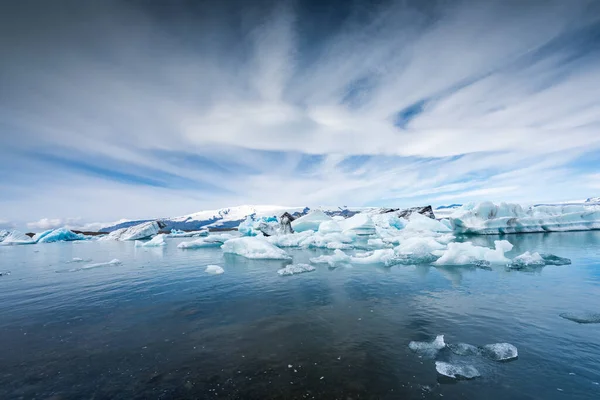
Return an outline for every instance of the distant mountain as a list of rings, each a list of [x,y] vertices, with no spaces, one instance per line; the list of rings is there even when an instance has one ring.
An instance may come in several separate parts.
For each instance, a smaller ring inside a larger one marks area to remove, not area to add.
[[[457,208],[462,206],[462,204],[449,204],[451,205],[446,205],[438,206],[436,209],[436,210],[449,209]]]
[[[165,224],[164,230],[169,231],[173,229],[188,231],[198,230],[202,228],[217,229],[234,229],[249,216],[262,217],[273,216],[278,217],[286,211],[295,217],[307,214],[312,208],[306,207],[293,207],[266,205],[244,205],[241,206],[202,211],[184,216],[169,218],[158,218],[157,220]],[[360,209],[350,209],[346,207],[328,208],[322,210],[331,216],[340,215],[346,217],[350,217],[360,211]],[[138,220],[122,222],[111,226],[103,227],[99,232],[111,232],[122,228],[126,228],[153,220]]]
[[[591,197],[585,200],[586,203],[600,203],[600,197]]]

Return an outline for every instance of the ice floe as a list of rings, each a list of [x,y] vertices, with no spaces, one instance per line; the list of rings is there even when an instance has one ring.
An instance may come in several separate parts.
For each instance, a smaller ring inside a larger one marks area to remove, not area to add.
[[[540,267],[548,265],[567,265],[571,264],[571,259],[559,257],[551,254],[541,254],[536,252],[532,253],[528,251],[514,258],[508,266],[511,269],[518,269],[516,270],[531,268]]]
[[[224,273],[224,269],[220,266],[216,265],[208,265],[205,270],[205,273],[212,275],[219,275]]]
[[[495,361],[508,361],[516,359],[518,356],[518,352],[517,348],[513,345],[509,343],[495,343],[482,346],[482,354],[491,359]]]
[[[149,241],[145,242],[139,241],[135,241],[135,246],[138,247],[157,247],[166,246],[167,244],[165,240],[166,235],[164,234],[159,234],[153,238]]]
[[[456,363],[450,363],[442,361],[436,361],[435,365],[436,367],[436,371],[441,375],[448,378],[455,379],[473,379],[479,377],[480,375],[479,371],[473,366],[468,364]]]
[[[112,232],[105,236],[100,238],[99,240],[117,240],[121,241],[140,240],[147,239],[153,237],[158,234],[161,228],[159,223],[156,221],[152,221],[139,224],[131,227],[119,229]]]
[[[316,270],[313,266],[306,264],[292,264],[294,265],[289,265],[284,268],[278,270],[277,273],[282,276],[286,276],[303,273],[315,271]]]
[[[422,356],[434,358],[440,350],[446,347],[446,344],[444,340],[444,335],[439,335],[431,342],[427,342],[411,341],[408,346],[410,350]]]
[[[448,344],[447,346],[451,352],[457,355],[464,356],[477,355],[481,354],[482,350],[475,346],[465,343],[457,343],[455,344]]]
[[[292,258],[285,251],[268,242],[265,238],[259,237],[243,237],[228,240],[221,246],[222,250],[226,253],[236,254],[251,259],[263,259],[286,260]]]

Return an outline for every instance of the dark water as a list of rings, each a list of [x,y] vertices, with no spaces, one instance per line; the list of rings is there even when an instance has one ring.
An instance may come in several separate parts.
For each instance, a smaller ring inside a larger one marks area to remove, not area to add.
[[[512,399],[600,399],[600,324],[580,324],[558,317],[562,312],[600,312],[600,232],[535,234],[505,237],[516,246],[511,257],[526,250],[552,253],[573,259],[571,266],[549,266],[531,272],[423,266],[329,268],[318,265],[317,271],[285,278],[276,274],[282,262],[249,261],[235,256],[224,256],[219,249],[179,251],[174,240],[164,249],[135,249],[133,243],[111,242],[65,243],[0,248],[0,272],[11,271],[10,275],[0,276],[0,399],[80,399],[156,399],[186,398],[277,399],[308,398],[341,399],[419,399],[423,398]],[[475,345],[509,341],[519,349],[519,359],[506,363],[479,361],[480,378],[451,384],[439,381],[433,359],[421,358],[407,349],[410,340],[431,340],[443,333],[447,343],[465,342]],[[74,256],[102,263],[118,257],[123,264],[73,272],[62,272],[88,263],[68,263]],[[204,273],[206,264],[218,264],[225,268],[225,274],[213,277]],[[299,262],[322,253],[301,250],[290,251]],[[478,245],[497,238],[477,237]]]

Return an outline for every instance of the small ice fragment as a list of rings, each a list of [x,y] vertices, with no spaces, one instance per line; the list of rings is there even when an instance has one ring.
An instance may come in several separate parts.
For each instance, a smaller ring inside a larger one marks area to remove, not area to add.
[[[474,366],[466,364],[453,364],[441,361],[436,361],[436,370],[439,374],[449,378],[456,379],[473,379],[480,376],[479,372]]]
[[[99,267],[110,266],[114,266],[121,265],[121,264],[120,260],[116,259],[110,260],[112,261],[101,263],[89,264],[82,267],[81,269],[90,269]]]
[[[527,267],[533,267],[544,266],[545,262],[541,255],[537,252],[531,253],[528,251],[516,257],[515,257],[509,265],[509,268],[514,269],[523,269]]]
[[[9,275],[12,273],[9,271],[5,271],[7,272],[0,272],[0,276],[4,276]]]
[[[296,264],[294,265],[289,265],[277,271],[280,276],[286,276],[303,273],[307,272],[311,272],[317,270],[313,266],[306,264]]]
[[[292,369],[290,368],[294,367],[290,364],[289,366],[288,364],[288,368]]]
[[[84,260],[81,258],[76,257],[72,258],[71,262],[81,262]]]
[[[577,323],[584,324],[600,323],[600,313],[584,312],[578,312],[572,313],[568,312],[566,313],[562,313],[558,315],[563,318]]]
[[[409,344],[409,348],[416,353],[420,355],[429,357],[433,358],[437,354],[439,350],[443,349],[446,345],[444,341],[444,335],[438,335],[434,341],[430,342],[423,342],[411,341]]]
[[[575,373],[571,372],[568,374],[572,376],[577,375]]]
[[[208,265],[205,270],[206,273],[212,275],[217,275],[222,274],[224,273],[224,269],[221,267],[217,265]]]
[[[542,253],[541,256],[543,259],[545,263],[545,265],[552,265],[559,266],[564,265],[568,265],[572,264],[570,259],[561,257],[551,254]]]
[[[324,379],[324,376],[323,376],[319,379],[322,380]]]
[[[489,358],[496,361],[507,361],[515,359],[518,357],[518,353],[517,348],[513,345],[509,343],[496,343],[482,346],[483,354]]]

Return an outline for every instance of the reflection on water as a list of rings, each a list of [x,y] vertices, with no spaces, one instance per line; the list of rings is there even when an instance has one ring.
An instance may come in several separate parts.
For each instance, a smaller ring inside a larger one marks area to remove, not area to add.
[[[219,249],[177,250],[177,239],[160,248],[135,248],[133,243],[115,242],[60,243],[19,247],[0,247],[0,270],[13,272],[0,277],[0,398],[228,398],[251,399],[288,398],[406,398],[575,399],[600,398],[600,324],[580,324],[559,315],[591,315],[600,313],[600,232],[504,235],[515,246],[509,257],[534,250],[571,258],[571,266],[549,266],[531,271],[512,271],[499,265],[488,269],[473,267],[396,266],[391,268],[362,265],[331,268],[319,265],[313,273],[282,277],[276,273],[288,262],[248,260],[234,255],[223,256]],[[431,341],[442,334],[448,344],[466,343],[475,346],[507,342],[517,346],[520,358],[506,364],[475,355],[459,356],[446,347],[433,358],[421,357],[407,347],[411,341]],[[437,375],[435,360],[450,362],[466,362],[475,367],[482,377],[449,385]],[[290,250],[296,264],[329,251]],[[115,259],[123,263],[68,273],[55,273]],[[478,245],[492,246],[499,237],[461,237]],[[208,264],[222,265],[226,273],[215,276],[203,272]],[[86,262],[73,263],[77,257]]]

